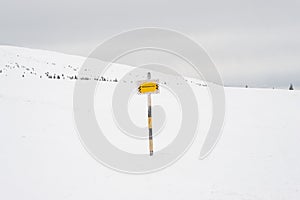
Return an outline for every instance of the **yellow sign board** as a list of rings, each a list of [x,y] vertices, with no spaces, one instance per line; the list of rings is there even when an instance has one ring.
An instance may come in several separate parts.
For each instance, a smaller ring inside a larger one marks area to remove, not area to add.
[[[154,94],[159,92],[159,86],[157,82],[152,80],[147,80],[149,81],[144,81],[139,83],[138,92],[141,94]]]

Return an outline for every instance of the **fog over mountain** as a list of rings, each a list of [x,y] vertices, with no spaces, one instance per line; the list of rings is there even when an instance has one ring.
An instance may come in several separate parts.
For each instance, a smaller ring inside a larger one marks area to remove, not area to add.
[[[274,87],[287,88],[292,82],[296,87],[300,87],[300,62],[299,58],[300,52],[300,26],[299,1],[295,0],[281,1],[277,0],[257,1],[240,1],[236,0],[222,1],[193,1],[185,2],[161,0],[155,0],[147,2],[138,0],[122,1],[115,0],[109,1],[81,0],[77,1],[65,0],[41,1],[34,0],[24,1],[11,0],[1,2],[0,23],[1,28],[0,35],[0,44],[4,44],[56,51],[71,54],[86,56],[96,47],[107,38],[124,31],[140,27],[159,27],[173,29],[189,36],[205,48],[219,70],[226,85],[258,87]]]

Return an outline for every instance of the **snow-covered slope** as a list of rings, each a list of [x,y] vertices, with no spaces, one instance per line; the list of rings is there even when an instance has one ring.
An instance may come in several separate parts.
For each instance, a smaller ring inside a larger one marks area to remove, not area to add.
[[[274,200],[279,199],[298,200],[300,196],[300,148],[299,144],[300,138],[299,128],[300,120],[300,93],[296,91],[261,89],[225,88],[226,96],[226,120],[222,137],[211,155],[204,160],[198,160],[199,152],[211,117],[211,106],[207,89],[201,85],[190,83],[198,100],[201,125],[197,139],[183,158],[170,167],[153,174],[135,176],[120,173],[109,169],[96,162],[84,149],[76,132],[72,111],[74,79],[85,58],[51,52],[12,47],[2,46],[0,52],[0,199],[137,199],[210,199],[231,200],[240,199],[255,200],[267,199]],[[134,142],[118,135],[108,134],[107,136],[112,142],[127,151],[148,152],[143,142]],[[146,124],[145,110],[143,110],[143,97],[135,97],[130,105],[132,120],[142,126]],[[103,100],[97,106],[99,120],[107,120],[104,129],[115,130],[112,118],[101,119],[101,113],[109,113],[109,99]],[[167,133],[175,131],[166,123],[166,131],[154,139],[157,150],[168,144],[174,135]],[[169,104],[165,109],[177,109],[176,104],[163,90],[160,96],[155,97],[154,103],[164,105]],[[176,112],[172,111],[172,117],[167,118],[171,124],[176,124]],[[114,88],[117,83],[108,80],[106,88]]]

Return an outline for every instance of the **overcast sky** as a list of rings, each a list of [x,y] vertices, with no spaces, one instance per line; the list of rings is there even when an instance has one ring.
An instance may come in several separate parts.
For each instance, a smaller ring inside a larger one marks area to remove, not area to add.
[[[204,1],[198,0],[194,1],[138,0],[111,0],[107,1],[99,0],[50,0],[46,1],[38,0],[0,0],[0,44],[11,45],[50,50],[86,56],[105,39],[122,31],[140,27],[159,27],[177,30],[189,36],[204,47],[217,66],[226,85],[247,85],[255,87],[288,87],[289,83],[300,86],[300,0],[290,1],[266,0]]]

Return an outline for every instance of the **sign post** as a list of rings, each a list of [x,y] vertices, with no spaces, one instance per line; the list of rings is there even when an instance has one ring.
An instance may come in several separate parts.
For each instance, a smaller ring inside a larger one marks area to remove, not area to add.
[[[151,100],[151,93],[149,93],[148,96],[148,121],[149,137],[149,144],[150,156],[154,155],[153,154],[153,143],[152,128],[152,112],[151,107],[152,109]],[[152,79],[151,78],[151,74],[149,71],[147,75],[148,80]]]
[[[151,74],[149,71],[147,74],[147,80],[141,81],[140,80],[138,90],[139,94],[147,94],[148,98],[147,100],[148,106],[148,121],[149,139],[149,146],[150,156],[153,156],[153,145],[152,126],[152,107],[151,98],[151,94],[155,94],[159,93],[159,89],[158,80],[151,80]]]

